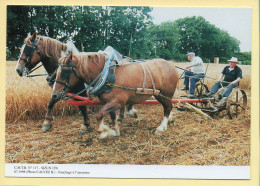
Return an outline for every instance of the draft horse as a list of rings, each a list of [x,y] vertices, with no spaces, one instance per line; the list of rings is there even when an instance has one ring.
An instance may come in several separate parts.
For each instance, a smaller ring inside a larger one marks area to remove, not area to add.
[[[25,76],[29,75],[31,71],[37,64],[41,62],[48,74],[47,80],[48,84],[52,87],[54,83],[56,76],[56,71],[58,67],[58,62],[62,55],[64,55],[67,49],[72,49],[77,50],[75,46],[71,46],[62,43],[57,40],[44,36],[38,36],[35,31],[32,35],[28,34],[27,38],[26,38],[23,46],[22,46],[20,55],[18,59],[16,67],[16,71],[19,76]],[[46,114],[45,119],[42,126],[42,130],[45,131],[49,130],[51,128],[52,124],[53,117],[51,112],[54,106],[55,102],[52,100],[50,100],[48,106],[48,110]],[[81,130],[86,130],[88,127],[90,122],[87,114],[85,106],[79,106],[79,110],[80,110],[84,118],[84,122],[81,127]],[[76,93],[85,88],[83,81],[78,81],[71,90],[72,93]],[[86,92],[83,92],[79,95],[86,96]]]
[[[57,40],[44,36],[39,36],[35,31],[32,35],[28,34],[27,38],[24,40],[24,44],[21,48],[20,55],[17,62],[16,69],[15,69],[19,76],[28,76],[39,63],[41,62],[48,74],[47,80],[48,84],[52,87],[54,83],[56,76],[56,71],[58,67],[59,59],[66,54],[68,50],[72,50],[73,52],[77,52],[77,50],[73,43],[67,44],[62,43]],[[51,99],[48,104],[48,109],[42,127],[42,131],[48,131],[51,127],[53,118],[52,114],[52,110],[56,102]],[[80,129],[84,131],[88,129],[90,122],[86,110],[86,106],[80,106],[78,107],[81,112],[83,116],[84,120],[83,124],[82,124]],[[70,92],[75,93],[79,92],[85,88],[84,81],[78,81],[70,88]],[[128,108],[128,114],[136,117],[136,111],[131,104]],[[124,116],[124,107],[120,112],[120,117],[123,118]],[[86,92],[79,93],[79,95],[86,97]]]
[[[150,98],[152,94],[139,94],[137,90],[141,87],[152,90],[151,89],[159,91],[160,93],[153,96],[162,104],[164,111],[164,117],[162,123],[156,129],[155,133],[159,134],[167,129],[168,120],[172,120],[172,113],[171,115],[172,105],[171,100],[176,88],[178,80],[178,75],[177,71],[173,65],[166,61],[161,59],[157,59],[155,60],[150,60],[143,63],[134,63],[121,65],[115,69],[115,80],[114,84],[110,85],[112,88],[110,92],[103,92],[97,95],[100,101],[104,102],[104,106],[100,109],[96,115],[97,122],[96,129],[100,134],[100,138],[105,138],[109,136],[119,136],[120,133],[116,118],[116,110],[123,108],[128,104],[131,105],[140,103]],[[62,60],[59,68],[58,69],[52,95],[52,100],[57,101],[64,98],[68,89],[67,85],[71,86],[83,79],[86,83],[90,84],[102,73],[105,62],[105,56],[101,53],[72,54],[72,51],[67,57]],[[109,113],[112,120],[112,128],[105,124],[103,120],[104,116]]]

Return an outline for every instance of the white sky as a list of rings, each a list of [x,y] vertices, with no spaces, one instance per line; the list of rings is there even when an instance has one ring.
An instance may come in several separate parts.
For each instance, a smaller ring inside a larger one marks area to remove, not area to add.
[[[189,7],[153,7],[153,11],[151,13],[153,20],[155,24],[159,24],[166,21],[172,21],[176,20],[180,18],[196,16],[201,16],[205,18],[209,22],[219,28],[223,30],[228,32],[230,36],[234,37],[240,41],[240,48],[242,52],[247,51],[251,51],[252,29],[252,8],[202,8],[198,7],[194,8]]]

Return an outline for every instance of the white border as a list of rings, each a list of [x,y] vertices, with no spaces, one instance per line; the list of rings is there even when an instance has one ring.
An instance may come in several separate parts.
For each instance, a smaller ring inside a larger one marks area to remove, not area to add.
[[[77,177],[100,178],[168,178],[191,179],[250,179],[250,166],[190,166],[168,165],[127,165],[93,164],[87,164],[89,165],[81,164],[11,164],[5,163],[5,176],[10,177]]]

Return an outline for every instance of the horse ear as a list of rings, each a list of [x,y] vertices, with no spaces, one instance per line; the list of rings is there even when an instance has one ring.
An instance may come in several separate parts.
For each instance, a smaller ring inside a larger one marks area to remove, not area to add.
[[[35,41],[35,40],[37,36],[37,35],[36,31],[33,31],[32,34],[31,40],[32,42]]]
[[[66,59],[65,63],[70,63],[71,59],[72,61],[72,56],[73,54],[71,50],[67,58]]]
[[[69,57],[71,60],[72,58],[73,52],[71,51],[70,50]]]

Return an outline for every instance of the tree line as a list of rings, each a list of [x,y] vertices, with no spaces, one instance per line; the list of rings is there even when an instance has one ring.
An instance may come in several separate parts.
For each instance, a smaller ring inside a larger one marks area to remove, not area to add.
[[[19,54],[19,47],[21,47],[27,34],[35,30],[40,35],[47,36],[58,40],[62,42],[73,41],[77,48],[81,51],[93,51],[103,50],[109,45],[113,47],[123,55],[136,59],[140,59],[163,58],[168,60],[183,61],[187,61],[186,56],[187,52],[192,51],[207,61],[213,61],[214,57],[219,57],[221,62],[225,62],[233,56],[237,56],[245,64],[251,64],[251,52],[240,52],[239,41],[235,38],[230,36],[227,32],[222,30],[211,24],[202,17],[188,17],[155,25],[151,16],[152,7],[116,6],[7,6],[7,44],[6,48],[7,54],[7,59],[15,59]]]

